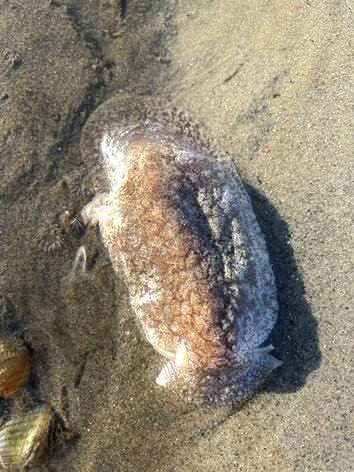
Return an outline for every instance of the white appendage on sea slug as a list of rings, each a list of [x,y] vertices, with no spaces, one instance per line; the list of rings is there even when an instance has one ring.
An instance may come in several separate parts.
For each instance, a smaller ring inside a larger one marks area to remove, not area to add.
[[[86,205],[82,210],[80,214],[82,220],[84,225],[93,226],[99,224],[101,231],[104,232],[105,226],[109,223],[115,224],[117,228],[121,225],[121,221],[120,214],[118,210],[118,205],[113,206],[112,201],[114,195],[110,193],[100,193],[94,197],[92,201]]]
[[[87,256],[86,249],[84,246],[80,246],[76,253],[74,261],[71,269],[69,273],[69,281],[72,282],[76,277],[77,273],[79,273],[80,277],[86,278],[88,274],[87,269]]]
[[[184,343],[180,343],[177,348],[176,356],[163,367],[156,379],[156,383],[161,386],[165,386],[177,378],[181,371],[187,368],[189,361],[189,356],[188,351]]]

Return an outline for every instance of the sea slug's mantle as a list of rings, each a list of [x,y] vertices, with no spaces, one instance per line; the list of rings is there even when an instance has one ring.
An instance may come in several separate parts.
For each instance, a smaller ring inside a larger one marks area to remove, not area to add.
[[[266,246],[246,191],[229,158],[215,149],[202,127],[193,123],[188,116],[174,109],[169,110],[157,100],[138,97],[119,97],[109,100],[96,110],[84,128],[81,143],[81,154],[91,174],[97,195],[81,212],[84,223],[99,224],[102,236],[117,274],[124,272],[132,308],[148,340],[154,348],[168,360],[157,379],[157,383],[179,389],[188,400],[203,404],[246,399],[260,386],[272,370],[282,364],[268,353],[273,346],[259,348],[267,339],[276,321],[278,308],[274,278]]]

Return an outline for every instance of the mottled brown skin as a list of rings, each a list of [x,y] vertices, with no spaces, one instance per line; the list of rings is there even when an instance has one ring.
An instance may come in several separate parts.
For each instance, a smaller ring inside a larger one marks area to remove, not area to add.
[[[136,309],[139,319],[146,328],[154,329],[157,334],[156,347],[172,355],[176,353],[176,347],[179,341],[184,340],[191,355],[191,369],[213,369],[227,364],[229,351],[227,338],[219,324],[225,309],[223,298],[213,292],[214,281],[211,265],[197,235],[193,234],[180,207],[178,194],[183,181],[182,172],[176,179],[177,169],[171,172],[175,156],[167,149],[157,149],[151,142],[142,140],[127,149],[137,158],[132,162],[127,181],[120,191],[120,202],[121,214],[125,223],[115,242],[112,241],[111,251],[115,251],[114,243],[125,257],[129,279],[129,288],[132,297],[137,292],[149,291],[141,275],[155,270],[160,279],[161,287],[159,300]]]
[[[88,204],[82,211],[83,222],[98,222],[104,243],[108,248],[113,266],[119,275],[123,271],[129,292],[132,308],[148,340],[156,350],[169,359],[174,359],[181,343],[188,351],[188,363],[181,370],[174,384],[180,388],[188,400],[208,404],[249,397],[280,363],[268,354],[270,349],[260,347],[270,334],[276,320],[278,310],[274,278],[264,240],[255,218],[249,198],[229,158],[213,149],[198,126],[192,125],[185,115],[159,107],[145,107],[141,98],[127,111],[119,98],[109,101],[98,109],[85,127],[81,144],[81,153],[91,174],[97,192],[109,192]]]

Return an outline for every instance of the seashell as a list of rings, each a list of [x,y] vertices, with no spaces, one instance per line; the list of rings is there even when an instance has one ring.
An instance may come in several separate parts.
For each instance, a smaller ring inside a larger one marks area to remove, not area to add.
[[[271,371],[282,364],[268,353],[273,347],[261,347],[268,337],[276,321],[278,308],[274,276],[263,236],[255,217],[249,197],[229,157],[217,149],[201,126],[194,124],[187,115],[174,109],[170,110],[158,100],[141,97],[115,97],[99,107],[86,124],[81,139],[81,154],[91,175],[97,196],[82,209],[81,217],[85,225],[98,223],[103,241],[108,250],[114,268],[118,276],[124,272],[132,308],[149,342],[168,362],[157,377],[157,384],[180,390],[185,398],[198,404],[210,404],[247,398],[260,387]]]
[[[0,396],[5,397],[9,397],[13,395],[27,383],[31,372],[31,357],[29,352],[25,345],[19,343],[19,342],[11,340],[0,340]]]
[[[48,445],[48,441],[49,433],[53,418],[53,412],[51,407],[47,404],[42,404],[31,411],[22,415],[18,416],[7,422],[0,431],[0,465],[6,470],[22,470],[34,460],[40,456]]]

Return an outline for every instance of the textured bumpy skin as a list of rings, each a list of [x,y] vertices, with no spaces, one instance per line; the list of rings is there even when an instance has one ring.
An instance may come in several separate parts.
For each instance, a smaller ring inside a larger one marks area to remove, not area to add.
[[[85,223],[97,223],[117,274],[124,272],[132,308],[148,340],[157,351],[168,359],[175,359],[182,345],[186,354],[184,362],[173,366],[173,386],[179,389],[187,399],[202,404],[209,404],[236,399],[245,399],[257,389],[279,362],[267,353],[272,349],[259,347],[269,336],[277,317],[277,305],[275,284],[266,246],[247,194],[240,179],[227,156],[217,152],[202,127],[193,124],[189,117],[152,99],[118,97],[105,102],[93,115],[84,128],[81,143],[81,153],[91,174],[97,192],[103,192],[83,209],[82,214]]]

